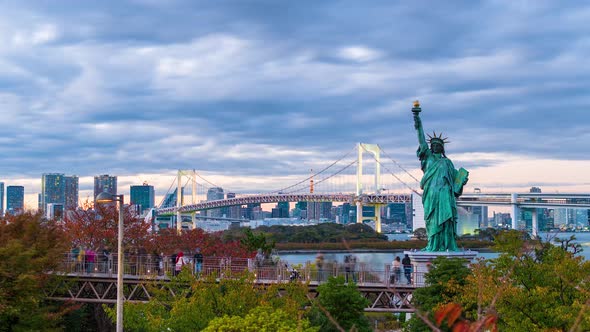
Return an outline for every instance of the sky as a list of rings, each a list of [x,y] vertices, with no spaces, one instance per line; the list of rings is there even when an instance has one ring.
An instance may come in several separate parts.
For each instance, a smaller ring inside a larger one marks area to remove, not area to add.
[[[456,167],[465,167],[471,171],[467,191],[476,187],[485,192],[525,192],[534,185],[546,192],[589,192],[590,184],[589,140],[590,136],[590,61],[590,3],[582,1],[277,1],[273,0],[249,1],[138,0],[126,1],[7,1],[3,1],[0,19],[0,180],[7,185],[25,185],[26,206],[36,208],[42,173],[56,172],[80,176],[80,199],[91,197],[93,177],[100,174],[118,175],[120,192],[128,193],[130,184],[152,183],[160,196],[167,191],[178,169],[193,169],[223,185],[238,184],[240,190],[257,192],[276,186],[276,178],[300,179],[336,159],[359,142],[378,144],[413,174],[420,175],[416,152],[417,142],[411,113],[412,101],[418,99],[422,106],[422,120],[426,131],[443,131],[451,142],[444,148]]]

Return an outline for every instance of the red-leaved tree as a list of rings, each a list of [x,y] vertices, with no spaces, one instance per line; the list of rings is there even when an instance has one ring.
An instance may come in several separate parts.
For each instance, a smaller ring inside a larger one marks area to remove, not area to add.
[[[118,211],[114,205],[97,205],[93,210],[92,203],[87,201],[83,204],[81,209],[68,211],[65,214],[63,225],[64,230],[68,236],[73,247],[84,246],[91,248],[98,248],[102,246],[116,248],[118,231],[118,222],[119,216]],[[142,248],[149,244],[150,237],[149,230],[151,226],[143,220],[130,211],[129,207],[124,207],[124,234],[123,243],[126,248]]]

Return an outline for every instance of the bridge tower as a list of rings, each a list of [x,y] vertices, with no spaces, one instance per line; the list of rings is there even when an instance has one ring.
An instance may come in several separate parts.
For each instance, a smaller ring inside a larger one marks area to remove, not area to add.
[[[197,190],[196,179],[196,170],[192,170],[178,170],[177,177],[177,189],[176,212],[176,221],[177,231],[180,235],[182,228],[182,217],[180,209],[184,203],[184,197],[182,194],[182,176],[188,176],[191,181],[192,192],[191,193],[191,205],[196,203]],[[196,215],[196,211],[191,212],[191,217],[193,228],[197,228]]]
[[[379,196],[381,189],[380,158],[380,147],[376,144],[358,143],[357,150],[358,148],[356,194],[356,211],[357,223],[362,223],[363,219],[363,206],[361,196],[364,194],[362,181],[363,175],[363,152],[371,153],[375,161],[374,188],[374,194]],[[381,208],[383,204],[372,204],[375,209],[375,228],[376,232],[381,233]]]

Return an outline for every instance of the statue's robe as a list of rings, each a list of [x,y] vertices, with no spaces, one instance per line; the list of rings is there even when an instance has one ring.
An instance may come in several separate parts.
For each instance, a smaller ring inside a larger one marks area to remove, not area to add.
[[[455,179],[458,173],[450,159],[446,158],[443,154],[434,154],[426,144],[421,144],[418,149],[417,154],[421,162],[421,167],[424,173],[420,185],[423,192],[422,200],[424,209],[424,216],[428,238],[428,244],[424,251],[458,251],[456,240],[456,229],[457,219],[456,198],[462,192],[455,192],[454,187]],[[460,184],[458,190],[462,191],[462,184]]]

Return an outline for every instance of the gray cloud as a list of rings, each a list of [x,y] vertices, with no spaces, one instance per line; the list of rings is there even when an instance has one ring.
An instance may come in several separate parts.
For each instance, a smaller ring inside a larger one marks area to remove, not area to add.
[[[582,153],[588,135],[590,66],[586,60],[590,48],[587,25],[590,7],[582,3],[475,1],[435,4],[426,0],[409,3],[374,2],[370,5],[354,1],[278,3],[273,1],[239,2],[177,1],[173,2],[147,1],[28,3],[7,1],[0,16],[0,125],[0,151],[4,156],[0,173],[3,178],[39,178],[42,172],[59,171],[87,176],[108,172],[131,176],[140,173],[168,173],[176,169],[193,168],[221,174],[247,176],[302,174],[336,159],[359,142],[376,142],[405,166],[416,169],[416,139],[410,110],[413,99],[420,99],[423,105],[423,121],[427,130],[443,131],[450,137],[449,154],[488,153],[565,160],[588,160]],[[471,167],[491,167],[502,161],[475,159],[465,163]]]

